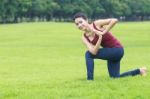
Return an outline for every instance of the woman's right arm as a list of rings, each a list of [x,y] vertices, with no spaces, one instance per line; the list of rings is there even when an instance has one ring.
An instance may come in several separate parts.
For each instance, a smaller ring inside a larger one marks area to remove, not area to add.
[[[82,35],[82,40],[83,42],[86,46],[90,53],[91,51],[91,54],[96,55],[100,46],[102,38],[102,35],[99,35],[99,38],[96,44],[97,45],[93,45],[87,41],[87,39],[83,36]]]

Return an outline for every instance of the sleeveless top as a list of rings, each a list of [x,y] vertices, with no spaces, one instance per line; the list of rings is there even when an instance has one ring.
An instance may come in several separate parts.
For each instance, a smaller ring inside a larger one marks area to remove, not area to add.
[[[115,47],[118,48],[122,48],[123,47],[119,41],[120,40],[118,40],[109,32],[105,33],[103,36],[102,34],[101,46],[105,48],[111,48]],[[90,39],[89,40],[88,36],[86,36],[86,33],[84,33],[84,37],[88,40],[88,42],[94,45],[96,45],[97,42],[99,38],[99,37],[95,32],[93,40],[91,42]],[[97,31],[102,31],[98,29],[94,23],[93,24],[94,29],[99,30]]]

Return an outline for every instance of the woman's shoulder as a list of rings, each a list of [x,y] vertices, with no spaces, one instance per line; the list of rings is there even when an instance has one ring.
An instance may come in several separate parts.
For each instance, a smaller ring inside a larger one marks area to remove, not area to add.
[[[96,23],[96,21],[94,21],[90,24],[94,27],[93,28],[99,31],[102,31],[103,26]]]

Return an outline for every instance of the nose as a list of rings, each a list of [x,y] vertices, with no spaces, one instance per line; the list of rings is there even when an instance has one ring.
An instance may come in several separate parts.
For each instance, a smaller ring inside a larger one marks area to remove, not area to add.
[[[79,24],[78,27],[80,30],[82,28],[82,24]]]

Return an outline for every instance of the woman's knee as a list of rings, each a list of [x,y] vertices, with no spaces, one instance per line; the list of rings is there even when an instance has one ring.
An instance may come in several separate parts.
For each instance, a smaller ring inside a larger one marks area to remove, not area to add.
[[[124,49],[121,49],[120,53],[119,54],[119,58],[121,59],[124,55]]]
[[[93,55],[88,51],[86,51],[85,54],[85,58],[91,58]]]

